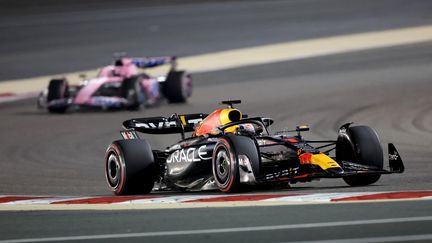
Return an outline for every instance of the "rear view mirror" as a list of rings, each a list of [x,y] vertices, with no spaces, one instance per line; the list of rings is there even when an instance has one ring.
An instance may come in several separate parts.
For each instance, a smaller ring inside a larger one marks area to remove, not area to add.
[[[268,127],[274,123],[274,120],[271,118],[262,118],[262,121],[266,128],[267,127]]]
[[[308,125],[299,125],[297,126],[296,127],[296,131],[298,132],[309,131],[310,129]]]

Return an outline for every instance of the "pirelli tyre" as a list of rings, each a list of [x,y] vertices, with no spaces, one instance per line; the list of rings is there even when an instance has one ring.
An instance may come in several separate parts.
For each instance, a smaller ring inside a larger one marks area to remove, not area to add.
[[[124,97],[127,101],[126,109],[131,110],[138,110],[141,108],[141,104],[144,103],[145,98],[144,95],[143,89],[140,81],[141,81],[142,77],[140,76],[136,76],[129,78],[125,79],[122,83],[121,91],[122,97]]]
[[[370,167],[377,170],[383,170],[383,152],[377,133],[371,128],[367,126],[352,126],[354,127],[349,127],[343,135],[338,137],[336,148],[336,157],[337,161],[349,161]],[[358,175],[348,176],[343,178],[346,183],[351,186],[363,186],[372,184],[378,181],[380,178],[380,174],[368,174],[366,175]]]
[[[105,175],[110,189],[117,195],[123,195],[146,194],[150,193],[157,177],[157,171],[152,151],[148,142],[142,139],[132,139],[128,140],[118,140],[113,142],[107,149],[105,157]]]
[[[246,136],[240,136],[229,134],[219,139],[213,151],[212,162],[212,170],[215,182],[219,189],[224,192],[231,193],[244,190],[246,185],[241,185],[240,178],[240,172],[239,159],[241,156],[244,160],[248,160],[247,162],[243,161],[243,162],[248,163],[253,174],[256,175],[259,173],[259,160],[258,151],[253,139]]]
[[[188,98],[192,95],[192,78],[190,74],[188,74],[184,71],[170,71],[168,74],[166,79],[162,86],[162,90],[164,95],[170,103],[182,103],[186,102]]]
[[[68,106],[67,100],[70,96],[68,83],[66,79],[51,79],[48,86],[47,99],[46,99],[48,106],[48,111],[52,113],[64,113],[67,109],[69,105]],[[55,100],[59,100],[58,104],[50,105],[50,102]]]

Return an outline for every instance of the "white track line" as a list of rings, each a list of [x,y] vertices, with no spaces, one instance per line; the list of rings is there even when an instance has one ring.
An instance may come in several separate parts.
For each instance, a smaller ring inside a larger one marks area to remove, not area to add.
[[[165,204],[182,203],[186,201],[193,200],[205,199],[225,197],[230,196],[228,195],[213,195],[195,196],[192,195],[188,196],[169,196],[157,198],[145,199],[132,200],[123,202],[115,203],[112,204]]]
[[[192,73],[216,71],[253,65],[259,65],[277,62],[295,60],[357,51],[418,43],[432,41],[432,25],[370,32],[312,39],[266,45],[255,47],[251,47],[192,56],[179,58],[179,68],[187,70]],[[65,74],[52,75],[28,79],[24,79],[0,82],[0,91],[16,93],[34,92],[43,89],[47,86],[48,80],[54,76],[65,76],[72,80],[76,81],[80,73],[87,73],[89,78],[95,76],[96,70],[83,71]],[[155,69],[147,70],[150,73],[161,73],[161,69]]]
[[[263,201],[272,202],[281,202],[285,201],[294,202],[329,202],[333,199],[337,199],[344,198],[359,196],[364,196],[376,194],[387,193],[385,192],[348,192],[344,193],[316,193],[304,195],[283,197],[273,198],[263,200]]]
[[[396,218],[365,220],[344,221],[330,222],[310,223],[298,224],[276,225],[264,226],[242,227],[229,228],[211,229],[190,230],[170,231],[147,232],[137,233],[113,234],[90,235],[72,236],[57,237],[35,238],[1,240],[0,243],[4,243],[6,242],[13,243],[36,242],[70,241],[85,240],[115,239],[126,238],[165,236],[173,236],[188,235],[207,234],[230,233],[264,231],[299,229],[302,229],[328,227],[340,227],[358,225],[383,224],[404,223],[409,222],[432,221],[432,216],[426,216],[422,217]]]
[[[218,52],[183,58],[180,59],[180,68],[185,68],[192,72],[207,72],[253,65],[259,65],[277,62],[294,60],[351,52],[379,48],[389,47],[423,42],[432,41],[432,25],[398,29],[337,36],[281,43],[241,49]]]
[[[49,198],[33,199],[23,200],[11,201],[13,202],[2,203],[5,205],[45,205],[60,202],[72,200],[82,200],[94,198],[95,197],[51,197]]]

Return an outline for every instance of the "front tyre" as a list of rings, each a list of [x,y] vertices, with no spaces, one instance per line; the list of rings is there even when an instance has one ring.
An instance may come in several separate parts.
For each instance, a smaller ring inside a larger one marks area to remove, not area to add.
[[[133,76],[135,77],[128,78],[123,81],[121,89],[122,95],[127,101],[126,109],[131,110],[135,110],[135,111],[140,109],[142,103],[144,103],[144,94],[142,86],[140,81],[142,77],[138,76]]]
[[[53,105],[48,105],[48,111],[51,113],[65,113],[69,105],[68,104],[67,100],[70,96],[69,87],[69,85],[66,79],[52,79],[49,83],[46,101],[48,104],[52,101],[61,101],[57,104]]]
[[[224,192],[230,193],[238,191],[240,186],[238,161],[232,147],[229,142],[226,138],[221,138],[216,145],[213,153],[212,162],[212,169],[215,182],[220,190]]]
[[[152,151],[150,146],[147,141],[140,139],[133,139],[129,140],[119,140],[112,143],[107,149],[105,157],[105,175],[110,189],[117,195],[147,194],[151,192],[157,177],[157,172]]]
[[[344,161],[348,161],[372,167],[376,170],[383,170],[383,152],[377,133],[371,128],[367,126],[355,126],[353,127],[349,127],[344,135],[338,137],[336,151],[336,157],[338,162]],[[377,174],[369,174],[367,175],[358,175],[348,176],[343,178],[346,183],[351,186],[363,186],[372,184],[378,181],[381,175]]]

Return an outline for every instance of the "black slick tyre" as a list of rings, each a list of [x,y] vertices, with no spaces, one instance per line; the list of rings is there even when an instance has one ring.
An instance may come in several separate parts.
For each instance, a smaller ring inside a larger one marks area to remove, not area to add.
[[[63,79],[52,79],[54,80],[50,80],[48,87],[47,99],[47,103],[52,102],[50,101],[57,100],[66,99],[70,97],[69,90],[69,86],[67,80]],[[65,101],[65,105],[48,106],[48,111],[52,113],[63,113],[67,110],[68,106]]]
[[[255,176],[259,174],[260,162],[258,151],[254,140],[246,136],[239,136],[231,134],[228,134],[219,139],[213,151],[212,162],[212,170],[214,179],[216,184],[221,191],[229,193],[238,192],[247,189],[249,185],[241,184],[240,177],[239,156],[246,156],[249,161],[252,172]]]
[[[212,162],[212,169],[215,182],[220,190],[224,192],[230,193],[238,191],[240,186],[238,160],[233,148],[230,142],[227,138],[221,138],[216,145],[213,153]]]
[[[140,76],[136,76],[129,78],[125,79],[122,83],[121,91],[122,95],[127,101],[126,109],[131,110],[139,110],[141,106],[141,98],[143,94],[143,90],[140,83]]]
[[[107,149],[105,157],[105,175],[110,189],[117,195],[123,195],[146,194],[150,193],[157,177],[157,171],[152,151],[150,146],[147,141],[140,139],[132,139],[130,140],[118,140],[113,142]]]
[[[372,167],[377,170],[383,170],[383,152],[377,133],[371,128],[367,126],[354,126],[347,129],[346,136],[340,136],[337,141],[336,154],[337,161],[350,161],[359,164]],[[358,175],[348,176],[343,178],[346,183],[351,186],[363,186],[372,184],[376,182],[380,179],[381,174],[368,174],[366,175]]]
[[[166,80],[163,84],[162,89],[164,95],[170,103],[185,103],[192,94],[192,80],[191,76],[184,71],[170,71],[167,76]]]

